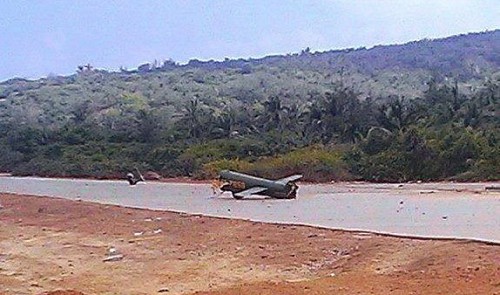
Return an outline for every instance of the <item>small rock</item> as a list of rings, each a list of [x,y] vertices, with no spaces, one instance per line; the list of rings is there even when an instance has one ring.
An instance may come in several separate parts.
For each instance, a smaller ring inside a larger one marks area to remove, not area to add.
[[[485,187],[485,190],[498,191],[500,191],[500,186],[496,186],[492,185],[493,186],[489,186]]]
[[[444,220],[448,219],[448,216],[444,215],[445,216],[442,216],[443,221]]]
[[[162,288],[158,290],[158,293],[162,293],[169,292],[169,289],[167,288]]]
[[[162,232],[162,229],[157,229],[153,231],[153,234],[158,234]]]
[[[135,237],[140,236],[144,234],[144,232],[134,232],[134,236],[137,236]]]
[[[147,180],[160,180],[162,177],[157,173],[152,171],[148,171],[144,174],[144,178]]]
[[[17,276],[22,274],[23,273],[19,273],[14,271],[11,271],[4,274],[7,276]]]

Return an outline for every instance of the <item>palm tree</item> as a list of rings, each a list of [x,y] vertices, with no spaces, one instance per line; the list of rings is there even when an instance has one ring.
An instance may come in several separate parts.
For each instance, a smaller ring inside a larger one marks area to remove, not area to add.
[[[202,107],[201,107],[200,103],[196,97],[188,102],[184,108],[184,113],[182,123],[186,125],[188,132],[190,138],[198,139],[201,135],[203,128],[201,124],[203,113]]]

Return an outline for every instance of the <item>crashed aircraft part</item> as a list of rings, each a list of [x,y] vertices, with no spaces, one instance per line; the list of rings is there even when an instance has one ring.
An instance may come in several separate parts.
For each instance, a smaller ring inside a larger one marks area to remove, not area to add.
[[[272,198],[283,199],[292,199],[296,198],[298,187],[294,182],[300,179],[303,175],[294,175],[276,180],[272,180],[237,172],[228,170],[222,170],[219,177],[223,181],[228,181],[219,187],[223,191],[230,191],[235,199],[241,199],[256,194],[268,196]]]

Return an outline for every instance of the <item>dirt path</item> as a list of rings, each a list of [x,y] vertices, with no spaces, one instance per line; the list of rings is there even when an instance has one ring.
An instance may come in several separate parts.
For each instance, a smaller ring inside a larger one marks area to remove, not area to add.
[[[156,211],[126,208],[50,198],[0,194],[0,227],[0,294],[126,294],[379,294],[500,294],[500,246],[474,242],[421,240],[386,237],[378,235],[319,229],[301,226],[285,226]],[[119,261],[103,262],[109,255],[124,255]],[[68,292],[49,293],[57,290]]]

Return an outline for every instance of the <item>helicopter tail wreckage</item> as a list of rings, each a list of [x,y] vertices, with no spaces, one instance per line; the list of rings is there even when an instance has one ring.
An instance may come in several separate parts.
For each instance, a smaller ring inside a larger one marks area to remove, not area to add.
[[[231,192],[234,198],[239,199],[243,199],[244,197],[248,197],[254,194],[268,196],[272,198],[283,199],[292,199],[296,198],[298,187],[295,182],[302,178],[302,175],[293,175],[277,180],[271,180],[229,170],[224,170],[219,173],[219,178],[214,186],[223,192],[227,191]]]

